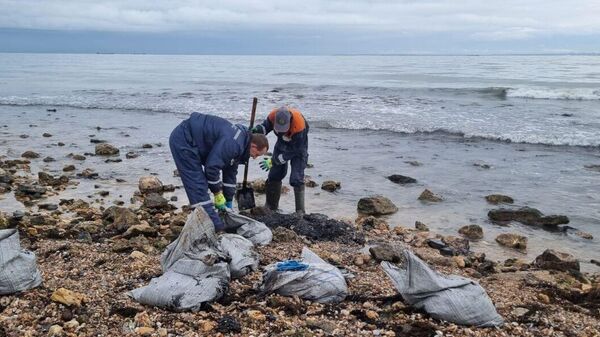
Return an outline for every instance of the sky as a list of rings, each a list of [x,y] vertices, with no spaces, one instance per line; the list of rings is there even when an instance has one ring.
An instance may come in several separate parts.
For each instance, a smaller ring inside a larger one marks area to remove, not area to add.
[[[113,1],[91,0],[0,0],[0,52],[136,53],[183,54],[436,54],[551,53],[600,53],[600,0],[574,0],[570,1],[536,0],[306,0],[299,1],[260,0],[129,0]]]

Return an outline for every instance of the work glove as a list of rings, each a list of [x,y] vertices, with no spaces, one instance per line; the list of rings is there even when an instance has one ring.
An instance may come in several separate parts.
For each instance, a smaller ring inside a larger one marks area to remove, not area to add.
[[[225,226],[222,220],[211,204],[207,204],[209,205],[204,205],[202,206],[211,219],[215,228],[216,232],[224,230]]]
[[[265,171],[269,171],[272,167],[273,166],[272,159],[268,157],[265,157],[259,164],[260,168]]]
[[[263,125],[261,125],[259,124],[251,129],[251,132],[254,134],[265,134]]]
[[[228,201],[226,201],[225,206],[225,207],[229,209],[233,209],[233,205],[231,200]]]
[[[223,211],[226,209],[226,200],[222,192],[218,192],[214,194],[214,204],[216,209]]]

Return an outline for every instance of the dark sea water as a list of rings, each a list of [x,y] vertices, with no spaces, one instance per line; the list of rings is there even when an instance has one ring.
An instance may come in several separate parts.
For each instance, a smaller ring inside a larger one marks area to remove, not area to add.
[[[389,218],[389,223],[412,227],[417,219],[428,224],[434,231],[453,235],[462,224],[477,223],[484,227],[485,239],[473,246],[497,258],[514,257],[533,258],[548,246],[569,252],[582,260],[600,259],[600,172],[585,167],[600,164],[600,56],[199,56],[0,54],[0,156],[15,158],[28,148],[59,160],[53,163],[33,162],[32,174],[44,168],[58,174],[66,164],[75,163],[79,170],[90,166],[101,173],[101,181],[83,181],[60,196],[94,197],[94,183],[112,191],[109,198],[128,201],[137,186],[138,176],[155,173],[166,183],[180,184],[172,174],[174,168],[167,145],[170,130],[192,111],[200,111],[247,123],[252,97],[259,98],[258,115],[262,118],[273,108],[286,103],[299,108],[311,123],[310,162],[315,166],[306,173],[319,183],[329,179],[341,181],[342,189],[334,195],[316,188],[307,190],[308,211],[354,220],[358,198],[381,193],[394,201],[401,210]],[[594,234],[595,240],[584,240],[572,234],[553,233],[517,224],[505,228],[488,222],[487,213],[492,207],[482,197],[493,192],[511,195],[517,206],[535,207],[547,214],[566,214],[571,220],[570,226]],[[104,163],[102,158],[90,157],[82,164],[65,157],[70,153],[94,152],[90,138],[105,139],[121,148],[122,163]],[[493,239],[502,232],[518,232],[529,237],[529,248],[526,255],[499,247]],[[418,184],[403,187],[389,182],[384,176],[401,173],[418,179]],[[425,187],[444,197],[445,202],[429,205],[416,200]],[[0,210],[10,212],[23,207],[7,194],[0,202]],[[293,196],[283,196],[283,210],[293,210]],[[265,177],[253,162],[250,173],[251,178]],[[141,152],[140,158],[126,160],[123,154],[128,151]],[[178,189],[179,205],[187,201],[183,192]],[[142,150],[143,143],[163,144]],[[125,179],[127,183],[116,183],[115,178]],[[47,131],[54,137],[41,137]],[[60,141],[68,146],[55,146]]]

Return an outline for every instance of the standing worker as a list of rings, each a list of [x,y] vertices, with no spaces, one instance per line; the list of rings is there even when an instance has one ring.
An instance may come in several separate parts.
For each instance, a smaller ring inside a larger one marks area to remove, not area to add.
[[[273,156],[270,158],[266,158],[260,162],[261,169],[269,171],[268,178],[265,185],[266,199],[266,206],[273,210],[278,210],[281,191],[282,181],[285,177],[287,173],[287,162],[291,161],[290,185],[294,187],[295,205],[296,213],[305,213],[304,190],[305,190],[304,179],[304,171],[307,165],[308,155],[308,136],[309,126],[302,114],[296,109],[284,106],[270,112],[270,113],[263,123],[253,128],[252,132],[266,135],[272,130],[277,137],[277,141],[274,147]]]
[[[202,206],[210,217],[217,231],[224,230],[224,224],[214,208],[222,210],[232,207],[232,202],[236,189],[237,168],[239,164],[244,163],[251,157],[254,159],[265,154],[268,150],[269,146],[266,136],[258,134],[252,134],[247,127],[240,125],[235,125],[220,117],[193,112],[189,118],[183,121],[172,131],[169,141],[170,149],[190,203],[192,207]],[[208,192],[208,188],[214,195],[214,207]],[[221,170],[223,177],[221,181]]]

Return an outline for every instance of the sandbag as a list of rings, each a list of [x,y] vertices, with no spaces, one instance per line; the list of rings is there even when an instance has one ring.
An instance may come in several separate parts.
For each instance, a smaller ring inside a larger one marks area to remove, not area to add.
[[[302,261],[285,261],[269,265],[263,275],[263,282],[261,286],[261,291],[263,294],[273,292],[285,296],[298,296],[301,298],[314,301],[321,303],[331,303],[340,302],[344,300],[348,293],[346,281],[339,269],[328,263],[323,260],[308,248],[304,247],[302,251]]]
[[[258,253],[255,252],[253,243],[240,235],[234,234],[222,234],[219,238],[219,249],[228,255],[230,259],[229,266],[232,279],[233,278],[240,278],[257,269],[259,264],[259,258]]]
[[[143,304],[166,308],[177,311],[189,310],[194,311],[200,310],[203,304],[221,298],[227,290],[230,279],[229,256],[218,249],[218,244],[212,221],[202,208],[198,208],[189,215],[185,225],[177,239],[168,246],[161,256],[161,264],[164,274],[157,278],[152,279],[148,285],[134,290],[127,294],[135,300]]]
[[[36,255],[32,252],[21,249],[18,230],[14,229],[4,229],[0,231],[0,295],[12,294],[17,292],[27,290],[38,286],[42,283],[42,278],[36,262]]]
[[[222,216],[225,226],[226,231],[235,231],[235,233],[240,235],[249,240],[254,244],[259,245],[268,245],[272,240],[272,232],[264,223],[228,210]]]
[[[497,326],[503,324],[503,319],[497,312],[491,300],[483,288],[473,280],[456,275],[444,276],[434,271],[425,263],[409,251],[404,250],[405,262],[401,268],[389,262],[382,262],[381,266],[405,301],[417,309],[423,309],[434,318],[464,325],[471,325],[480,327]]]

